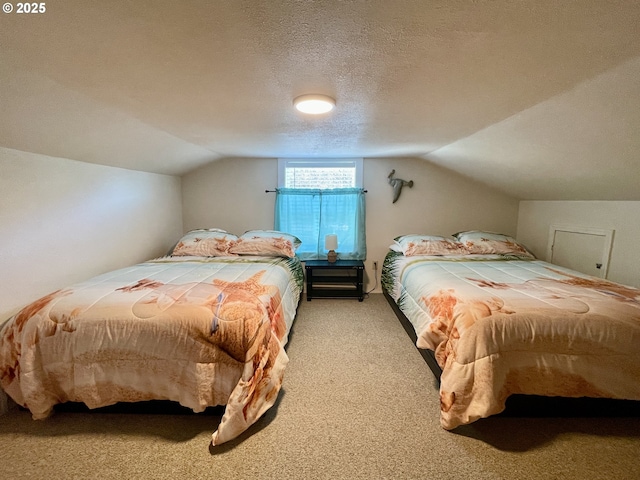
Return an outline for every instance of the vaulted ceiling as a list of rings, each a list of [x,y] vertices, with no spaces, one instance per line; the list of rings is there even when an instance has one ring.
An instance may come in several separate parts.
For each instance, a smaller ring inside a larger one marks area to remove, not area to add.
[[[46,12],[35,14],[4,13],[0,17],[0,146],[36,153],[151,172],[179,175],[222,157],[418,157],[477,180],[520,199],[640,200],[640,1],[584,0],[575,3],[550,0],[392,0],[349,1],[263,0],[60,0],[46,3]],[[310,119],[292,109],[292,98],[304,93],[325,93],[337,99],[335,111]]]

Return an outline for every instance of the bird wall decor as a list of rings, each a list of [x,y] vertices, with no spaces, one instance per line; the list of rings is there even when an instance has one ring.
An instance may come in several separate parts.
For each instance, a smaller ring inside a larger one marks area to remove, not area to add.
[[[401,193],[403,187],[406,186],[412,188],[414,182],[412,180],[408,181],[397,178],[393,178],[396,170],[392,170],[388,177],[388,182],[393,188],[393,202],[391,203],[396,203]]]

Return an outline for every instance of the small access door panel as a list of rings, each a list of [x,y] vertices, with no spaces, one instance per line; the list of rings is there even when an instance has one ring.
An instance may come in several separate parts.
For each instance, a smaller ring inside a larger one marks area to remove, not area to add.
[[[614,230],[607,230],[567,226],[552,225],[550,229],[547,252],[547,260],[551,263],[575,270],[582,273],[606,279]]]

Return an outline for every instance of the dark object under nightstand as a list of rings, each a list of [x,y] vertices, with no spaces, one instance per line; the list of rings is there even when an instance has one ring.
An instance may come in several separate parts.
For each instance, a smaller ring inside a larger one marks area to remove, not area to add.
[[[343,297],[356,298],[360,301],[364,300],[363,281],[364,263],[360,260],[338,260],[334,263],[330,263],[325,260],[311,260],[305,262],[307,295],[307,302],[314,298],[330,298]]]

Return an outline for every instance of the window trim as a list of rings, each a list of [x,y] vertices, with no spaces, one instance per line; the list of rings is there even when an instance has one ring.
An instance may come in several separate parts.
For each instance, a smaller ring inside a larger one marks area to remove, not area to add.
[[[285,188],[285,171],[287,167],[292,167],[296,166],[312,168],[320,168],[355,167],[355,179],[356,183],[355,188],[363,188],[363,158],[278,158],[278,188]]]

